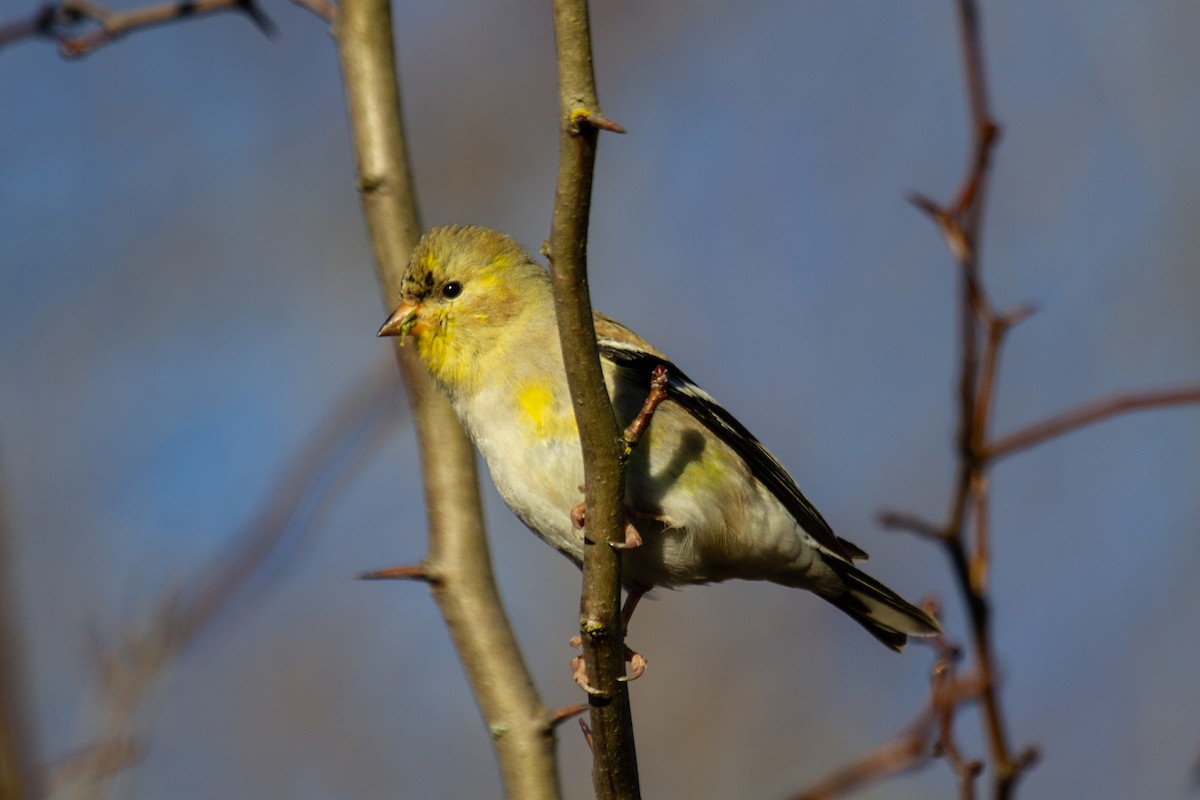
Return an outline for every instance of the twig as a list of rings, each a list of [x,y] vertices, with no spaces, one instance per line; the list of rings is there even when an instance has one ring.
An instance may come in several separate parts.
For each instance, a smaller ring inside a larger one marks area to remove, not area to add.
[[[1004,334],[1025,312],[1001,316],[994,311],[979,274],[979,244],[991,157],[999,131],[990,111],[977,4],[972,0],[956,0],[967,98],[972,131],[972,156],[954,201],[946,207],[920,196],[912,201],[934,219],[960,269],[959,311],[958,470],[947,518],[937,535],[942,542],[968,613],[972,646],[981,683],[984,729],[995,774],[993,785],[996,800],[1007,800],[1024,765],[1012,756],[996,685],[989,596],[987,592],[989,557],[985,439],[991,411],[995,374]],[[967,530],[974,534],[968,543]]]
[[[12,545],[4,494],[0,486],[0,798],[16,800],[33,800],[42,796],[42,784],[32,715],[28,706],[31,695],[26,678],[25,646],[18,612],[20,608],[11,569]]]
[[[546,253],[550,262],[557,320],[567,376],[583,450],[588,534],[584,541],[618,543],[625,542],[622,514],[624,445],[603,380],[595,340],[594,322],[587,288],[586,251],[589,209],[598,129],[619,130],[601,112],[596,94],[586,0],[553,0],[553,12],[559,83],[560,147],[552,225]],[[580,629],[589,685],[593,744],[593,784],[598,799],[640,797],[632,721],[626,684],[618,680],[624,675],[624,630],[620,622],[621,558],[617,548],[585,544],[580,615]]]
[[[552,713],[548,724],[551,729],[556,728],[563,723],[578,716],[588,710],[588,704],[576,704],[558,709]]]
[[[830,800],[892,776],[918,768],[939,756],[947,759],[959,782],[961,800],[973,800],[973,780],[980,770],[981,764],[963,760],[953,739],[952,726],[954,715],[960,707],[978,699],[982,686],[977,679],[969,677],[961,678],[956,675],[955,665],[959,659],[958,650],[939,636],[931,640],[939,653],[930,673],[930,695],[926,705],[899,735],[794,796],[790,800]]]
[[[246,14],[265,35],[271,36],[276,28],[254,0],[178,0],[122,12],[112,11],[90,0],[62,0],[58,3],[46,3],[26,19],[0,25],[0,47],[28,38],[50,38],[57,41],[62,56],[73,58],[83,56],[131,32],[167,23],[229,11],[238,11]],[[92,29],[80,34],[70,34],[71,29],[90,24]]]
[[[1097,399],[1055,415],[993,440],[984,449],[985,457],[994,460],[1034,446],[1082,427],[1119,415],[1141,410],[1200,403],[1200,385],[1192,385],[1172,389],[1123,393]]]
[[[328,0],[292,0],[293,3],[310,11],[325,21],[332,24],[335,20],[337,12],[337,8],[333,3]]]
[[[361,580],[371,581],[384,580],[410,580],[431,583],[436,582],[436,577],[432,575],[424,564],[385,568],[361,573],[357,577]]]
[[[104,781],[136,759],[140,752],[137,737],[138,717],[143,700],[167,670],[236,600],[245,600],[248,588],[265,574],[269,565],[278,562],[285,544],[294,543],[310,529],[354,466],[361,464],[364,454],[383,440],[382,429],[397,418],[383,411],[397,388],[392,370],[377,369],[373,379],[355,381],[353,390],[336,405],[249,524],[233,538],[229,548],[196,574],[190,585],[165,595],[142,630],[129,629],[99,655],[99,669],[104,689],[104,708],[95,742],[51,766],[50,781],[56,785],[72,780]]]
[[[58,759],[47,766],[46,771],[48,787],[53,790],[71,783],[101,780],[134,764],[143,754],[142,748],[135,740],[115,738],[111,740],[105,740]]]
[[[537,799],[558,797],[557,765],[547,711],[536,692],[505,614],[495,585],[483,522],[474,449],[447,402],[432,386],[427,373],[409,349],[394,349],[405,377],[418,436],[429,525],[429,547],[424,564],[440,579],[429,587],[442,615],[492,738],[507,797]],[[333,28],[344,80],[355,153],[358,188],[385,303],[390,309],[400,296],[401,281],[410,253],[419,238],[420,228],[400,109],[390,7],[388,0],[341,0]]]

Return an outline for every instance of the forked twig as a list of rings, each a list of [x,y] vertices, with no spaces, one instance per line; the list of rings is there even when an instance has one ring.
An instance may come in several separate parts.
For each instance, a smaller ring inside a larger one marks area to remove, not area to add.
[[[254,0],[177,0],[125,11],[114,11],[91,0],[61,0],[46,3],[27,18],[0,25],[0,47],[27,38],[48,38],[56,41],[63,56],[73,58],[83,56],[129,33],[167,23],[229,11],[243,12],[266,36],[274,34],[275,26]],[[319,14],[320,0],[294,0]],[[89,28],[81,33],[73,33],[78,28]]]

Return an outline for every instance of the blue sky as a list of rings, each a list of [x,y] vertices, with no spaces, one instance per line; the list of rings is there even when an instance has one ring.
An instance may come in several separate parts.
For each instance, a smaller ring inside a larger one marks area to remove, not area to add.
[[[90,642],[119,630],[231,539],[320,420],[388,351],[373,335],[384,316],[358,211],[336,55],[320,21],[288,3],[267,1],[280,33],[271,41],[234,15],[138,33],[77,63],[34,41],[0,52],[0,470],[12,529],[40,735],[48,755],[69,752],[92,732],[97,687]],[[888,506],[940,517],[951,486],[955,333],[953,266],[934,228],[903,200],[911,190],[948,198],[966,160],[966,124],[951,3],[682,3],[595,3],[593,23],[601,104],[630,134],[604,137],[598,162],[590,260],[594,304],[654,341],[771,447],[838,532],[872,552],[871,571],[909,596],[942,595],[951,633],[964,632],[942,555],[927,544],[878,530],[873,517]],[[1002,127],[982,246],[986,279],[999,306],[1035,301],[1041,311],[1012,334],[1001,368],[995,430],[1002,432],[1110,391],[1195,382],[1200,375],[1199,185],[1200,11],[1186,3],[1057,2],[983,5],[994,109]],[[401,424],[345,486],[270,588],[236,609],[170,674],[145,715],[146,758],[119,785],[121,796],[455,797],[499,791],[487,740],[431,601],[421,587],[356,584],[358,570],[419,559],[424,546],[413,433]],[[1022,785],[1025,797],[1182,797],[1200,743],[1196,566],[1200,559],[1200,409],[1142,413],[1086,430],[999,464],[993,478],[996,635],[1013,740],[1039,744],[1045,757]],[[632,692],[646,796],[783,796],[896,733],[922,704],[930,655],[919,647],[895,658],[822,603],[772,586],[733,584],[665,593],[640,608],[630,639],[652,662]],[[501,227],[535,250],[548,231],[557,138],[551,24],[542,3],[398,2],[395,12],[404,100],[425,223],[470,222]],[[575,623],[579,573],[521,528],[489,489],[488,516],[501,588],[547,704],[574,703],[566,643]],[[864,798],[952,796],[949,771],[938,765],[863,793]],[[586,749],[571,728],[560,743],[566,796],[590,796]],[[971,713],[958,725],[967,753],[983,752]],[[5,0],[2,19],[32,11],[35,3]]]

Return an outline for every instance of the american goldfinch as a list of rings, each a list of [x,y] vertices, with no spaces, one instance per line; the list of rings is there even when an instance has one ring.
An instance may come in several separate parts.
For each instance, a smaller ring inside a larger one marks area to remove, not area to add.
[[[900,651],[909,635],[926,636],[939,632],[937,620],[852,565],[866,553],[836,535],[777,460],[739,422],[658,351],[627,328],[597,312],[594,322],[603,371],[618,420],[624,426],[637,416],[649,392],[652,372],[661,364],[668,372],[667,399],[658,406],[627,464],[625,511],[641,545],[623,550],[622,575],[631,603],[652,587],[710,583],[730,579],[762,580],[809,590],[841,609],[888,647]],[[513,238],[483,227],[447,226],[430,229],[415,248],[403,279],[401,302],[379,331],[380,336],[410,336],[435,385],[445,394],[488,465],[494,483],[508,506],[535,534],[579,565],[584,555],[583,532],[571,522],[583,481],[582,454],[562,357],[548,273]]]

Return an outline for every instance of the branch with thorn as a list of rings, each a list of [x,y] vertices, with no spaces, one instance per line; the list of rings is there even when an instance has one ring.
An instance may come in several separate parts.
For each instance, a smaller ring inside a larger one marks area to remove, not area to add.
[[[943,205],[923,195],[912,195],[909,200],[932,219],[959,268],[960,355],[958,389],[957,475],[946,520],[941,525],[908,513],[887,510],[879,519],[885,527],[905,530],[941,545],[947,554],[969,619],[971,647],[976,664],[984,729],[993,777],[993,796],[999,800],[1012,797],[1017,779],[1036,761],[1035,749],[1012,750],[998,693],[988,583],[990,560],[989,467],[998,459],[1081,427],[1129,411],[1200,402],[1200,384],[1161,391],[1116,395],[1089,403],[990,441],[988,432],[993,410],[999,360],[1007,334],[1035,311],[1031,304],[997,312],[981,278],[979,249],[982,215],[993,152],[1000,135],[989,106],[978,10],[975,0],[956,0],[972,136],[968,166],[952,201]],[[972,797],[975,763],[964,760],[947,742],[940,747],[959,775],[960,797]],[[942,728],[948,731],[954,706],[944,706]]]

